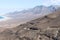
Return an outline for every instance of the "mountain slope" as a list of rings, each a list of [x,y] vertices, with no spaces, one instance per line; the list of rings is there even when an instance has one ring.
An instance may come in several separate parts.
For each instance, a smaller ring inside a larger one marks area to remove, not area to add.
[[[16,28],[7,29],[2,32],[0,32],[0,40],[60,40],[60,10],[59,10],[55,12],[54,12],[51,14],[47,15],[43,17],[41,17],[37,19],[31,21],[20,25],[15,27]]]
[[[47,7],[42,5],[41,6],[37,6],[33,8],[27,10],[17,11],[3,15],[4,16],[5,16],[7,17],[11,19],[1,22],[0,23],[0,27],[6,27],[4,28],[8,27],[6,28],[11,28],[19,25],[27,22],[31,20],[33,20],[46,15],[50,14],[58,9],[60,7],[52,6]]]
[[[55,11],[60,7],[52,6],[54,5],[50,6],[47,7],[42,5],[41,6],[37,6],[33,8],[27,10],[17,11],[6,14],[6,16],[13,17],[11,18],[15,18],[18,17],[16,18],[21,17],[27,16],[26,18],[28,18],[28,16],[29,16],[34,17],[34,14],[36,16],[38,14],[42,15],[46,15]],[[28,15],[28,14],[29,14],[30,15]]]
[[[1,26],[11,28],[19,25],[27,22],[31,20],[33,20],[46,15],[50,14],[58,9],[60,7],[52,6],[47,7],[42,5],[41,6],[37,6],[33,8],[27,10],[17,11],[3,15],[4,16],[9,17],[7,18],[11,18],[9,20],[2,22],[0,22],[0,27],[3,27]],[[3,25],[2,26],[2,24],[3,24]]]

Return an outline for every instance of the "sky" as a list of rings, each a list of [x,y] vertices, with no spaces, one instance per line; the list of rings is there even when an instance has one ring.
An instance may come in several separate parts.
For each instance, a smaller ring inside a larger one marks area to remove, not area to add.
[[[0,15],[5,14],[10,12],[19,11],[26,9],[32,8],[36,6],[45,5],[45,6],[56,5],[60,5],[60,0],[0,0]]]

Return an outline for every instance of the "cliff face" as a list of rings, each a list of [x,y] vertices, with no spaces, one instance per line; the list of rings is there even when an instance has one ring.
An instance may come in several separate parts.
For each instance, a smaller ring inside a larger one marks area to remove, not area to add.
[[[4,30],[3,32],[0,32],[0,40],[60,40],[60,11],[56,11],[58,12],[54,12],[53,14],[47,15],[43,17],[33,20],[24,24],[22,24],[14,28]]]

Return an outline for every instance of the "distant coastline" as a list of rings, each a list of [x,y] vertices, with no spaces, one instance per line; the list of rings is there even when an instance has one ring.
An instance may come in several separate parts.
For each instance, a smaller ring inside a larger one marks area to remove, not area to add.
[[[9,19],[10,19],[10,17],[2,16],[0,16],[0,23],[1,21],[5,21]]]

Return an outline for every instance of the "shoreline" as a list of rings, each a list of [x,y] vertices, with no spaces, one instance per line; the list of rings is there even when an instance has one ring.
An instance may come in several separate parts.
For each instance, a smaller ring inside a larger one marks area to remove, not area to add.
[[[5,21],[11,19],[10,17],[3,16],[1,16],[5,18],[1,19],[0,18],[0,22]]]

